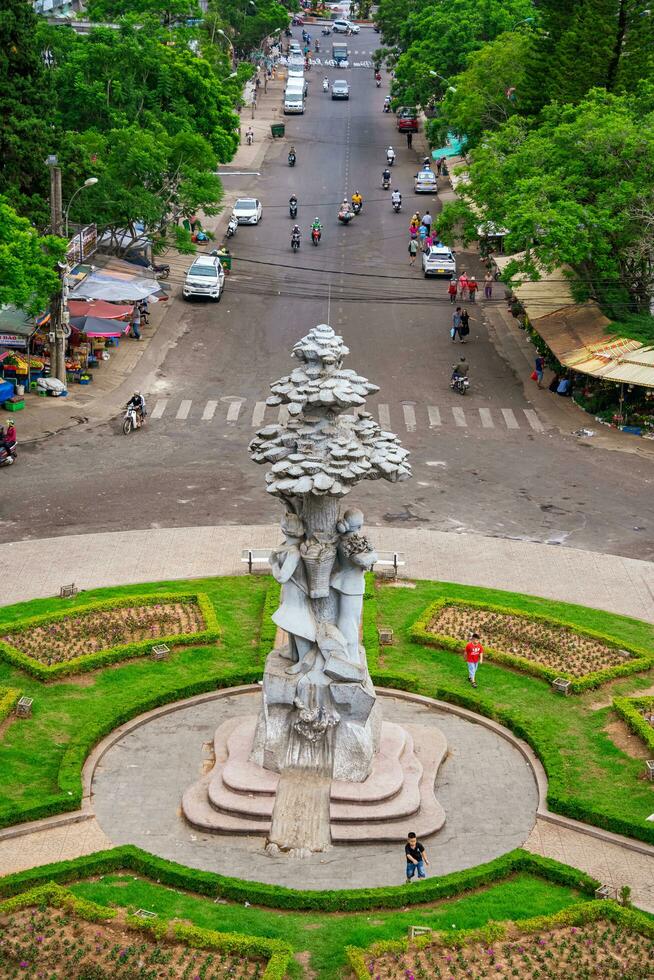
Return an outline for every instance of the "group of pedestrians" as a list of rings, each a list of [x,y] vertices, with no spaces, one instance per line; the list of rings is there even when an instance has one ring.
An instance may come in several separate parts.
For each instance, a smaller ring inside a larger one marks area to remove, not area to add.
[[[414,266],[419,250],[428,253],[434,244],[438,242],[438,236],[437,232],[433,227],[433,219],[429,211],[426,211],[424,215],[420,216],[419,212],[414,213],[410,221],[409,230],[409,243],[408,250],[410,258],[409,262],[410,266]]]

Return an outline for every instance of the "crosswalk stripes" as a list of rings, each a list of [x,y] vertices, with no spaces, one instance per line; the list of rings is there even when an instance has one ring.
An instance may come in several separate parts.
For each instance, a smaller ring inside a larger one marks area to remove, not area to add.
[[[411,433],[424,429],[443,431],[446,427],[507,431],[524,431],[525,425],[534,432],[542,433],[546,428],[535,410],[530,408],[517,409],[505,408],[473,407],[466,402],[446,408],[430,405],[403,404],[392,407],[385,403],[377,405],[377,416],[381,429],[388,431],[403,431]],[[202,422],[222,422],[234,425],[244,423],[255,429],[274,421],[283,424],[289,419],[288,407],[269,408],[264,400],[249,403],[247,398],[236,398],[222,404],[216,399],[198,404],[194,411],[194,402],[190,399],[182,399],[176,406],[168,397],[156,400],[149,416],[154,421],[173,417],[177,420],[191,422],[199,417]],[[394,429],[393,420],[399,428]]]

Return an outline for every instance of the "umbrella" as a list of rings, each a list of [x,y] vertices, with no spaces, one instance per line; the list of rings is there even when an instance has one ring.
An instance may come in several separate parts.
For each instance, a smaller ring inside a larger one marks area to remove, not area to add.
[[[130,328],[129,322],[104,319],[88,315],[89,316],[71,317],[70,323],[72,328],[79,333],[83,333],[92,338],[100,338],[119,337],[127,333]]]

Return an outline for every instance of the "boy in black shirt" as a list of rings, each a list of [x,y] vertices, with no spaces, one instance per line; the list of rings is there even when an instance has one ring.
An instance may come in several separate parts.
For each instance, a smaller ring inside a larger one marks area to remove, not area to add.
[[[418,878],[425,878],[425,873],[424,866],[429,864],[423,844],[418,841],[414,832],[409,832],[405,847],[406,863],[406,880],[408,884],[412,879],[417,869]]]

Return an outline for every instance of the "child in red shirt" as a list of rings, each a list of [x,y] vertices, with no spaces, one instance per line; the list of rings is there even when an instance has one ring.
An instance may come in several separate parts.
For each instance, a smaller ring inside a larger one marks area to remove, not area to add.
[[[477,688],[475,677],[478,666],[483,662],[483,646],[481,645],[478,633],[473,633],[470,640],[465,648],[466,662],[467,662],[469,679],[473,687]]]

